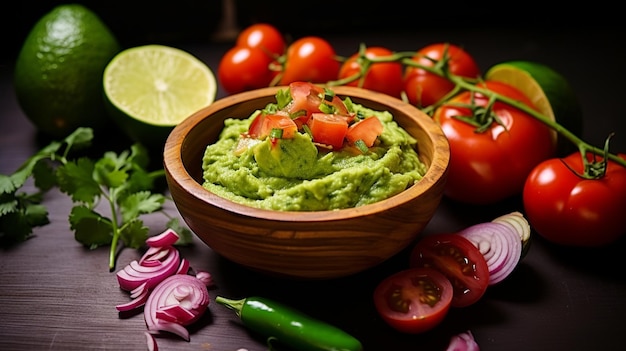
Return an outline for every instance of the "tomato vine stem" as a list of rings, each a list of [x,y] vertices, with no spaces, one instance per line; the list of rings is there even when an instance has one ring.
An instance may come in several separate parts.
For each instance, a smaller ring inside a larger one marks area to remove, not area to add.
[[[590,173],[594,173],[593,169],[598,162],[589,162],[585,156],[589,152],[601,156],[605,159],[602,163],[606,163],[607,158],[626,168],[626,161],[615,154],[608,152],[608,137],[605,147],[601,148],[590,144],[557,122],[552,120],[524,103],[481,87],[477,83],[481,82],[481,78],[467,78],[450,73],[445,64],[441,65],[426,66],[415,61],[414,57],[418,53],[411,51],[396,52],[391,55],[370,58],[365,55],[365,51],[361,48],[359,60],[363,68],[367,68],[376,63],[398,62],[406,66],[416,67],[454,82],[455,88],[434,104],[420,109],[423,112],[431,116],[436,109],[444,104],[451,98],[464,90],[481,94],[490,99],[500,101],[516,108],[530,115],[555,131],[560,135],[576,145],[582,156],[585,167],[585,174],[592,178],[597,177]],[[361,69],[358,73],[346,78],[333,81],[326,83],[331,86],[344,85],[364,77],[368,69]]]

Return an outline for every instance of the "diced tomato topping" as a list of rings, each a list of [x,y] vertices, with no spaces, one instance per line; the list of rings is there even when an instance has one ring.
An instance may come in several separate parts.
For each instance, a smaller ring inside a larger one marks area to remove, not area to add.
[[[259,113],[254,119],[251,123],[248,130],[248,136],[254,138],[261,138],[261,129],[263,125],[265,118],[266,115],[263,113]]]
[[[330,106],[334,113],[348,116],[349,114],[345,105],[341,99],[335,95],[329,100],[325,100],[325,89],[319,86],[308,82],[302,82],[298,81],[290,84],[289,87],[292,101],[288,107],[287,111],[290,115],[301,113],[303,115],[294,119],[298,125],[306,124],[312,113],[325,112],[320,109],[320,105],[323,104]]]
[[[261,130],[261,136],[263,137],[268,136],[272,134],[272,130],[277,129],[282,131],[280,138],[285,139],[289,139],[294,137],[294,135],[298,130],[298,128],[294,121],[287,115],[275,114],[270,114],[265,116]]]
[[[376,141],[377,137],[381,135],[383,131],[383,126],[379,119],[375,117],[370,117],[353,124],[349,127],[346,133],[346,138],[349,142],[353,144],[359,140],[362,140],[367,147],[372,147],[375,141]]]
[[[344,140],[348,129],[348,124],[343,116],[333,114],[313,113],[307,124],[311,132],[313,141],[322,144],[330,145],[335,149],[340,149],[343,145]]]

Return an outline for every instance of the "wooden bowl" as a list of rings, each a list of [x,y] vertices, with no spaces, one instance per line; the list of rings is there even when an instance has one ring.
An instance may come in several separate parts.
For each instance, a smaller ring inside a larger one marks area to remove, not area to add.
[[[181,215],[191,230],[219,255],[254,270],[278,276],[308,279],[327,279],[348,276],[380,264],[412,243],[431,219],[442,198],[450,156],[448,142],[440,127],[428,116],[412,106],[387,95],[352,87],[333,87],[336,94],[342,97],[348,96],[355,102],[376,110],[389,110],[399,124],[418,140],[418,153],[428,169],[423,179],[398,195],[376,203],[349,209],[309,212],[285,212],[253,208],[221,198],[202,187],[202,157],[207,145],[215,142],[227,117],[246,118],[255,110],[275,101],[275,94],[280,87],[269,87],[226,97],[195,113],[174,128],[166,142],[164,150],[164,166],[171,195]]]

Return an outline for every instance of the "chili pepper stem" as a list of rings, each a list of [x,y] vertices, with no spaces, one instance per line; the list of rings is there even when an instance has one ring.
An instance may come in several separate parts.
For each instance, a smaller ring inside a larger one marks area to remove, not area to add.
[[[245,303],[245,299],[236,300],[232,299],[229,299],[221,296],[217,296],[215,300],[216,302],[232,310],[236,313],[238,317],[241,317],[241,312]]]

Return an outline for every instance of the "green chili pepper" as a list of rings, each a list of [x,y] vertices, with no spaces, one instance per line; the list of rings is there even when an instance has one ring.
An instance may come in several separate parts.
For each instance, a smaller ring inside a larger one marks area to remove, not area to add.
[[[269,299],[258,297],[250,297],[239,300],[231,300],[217,295],[216,302],[234,310],[241,319],[244,325],[254,331],[268,337],[268,344],[271,350],[270,342],[275,339],[282,344],[301,351],[363,351],[362,344],[357,339],[338,328],[306,315],[294,309]]]

